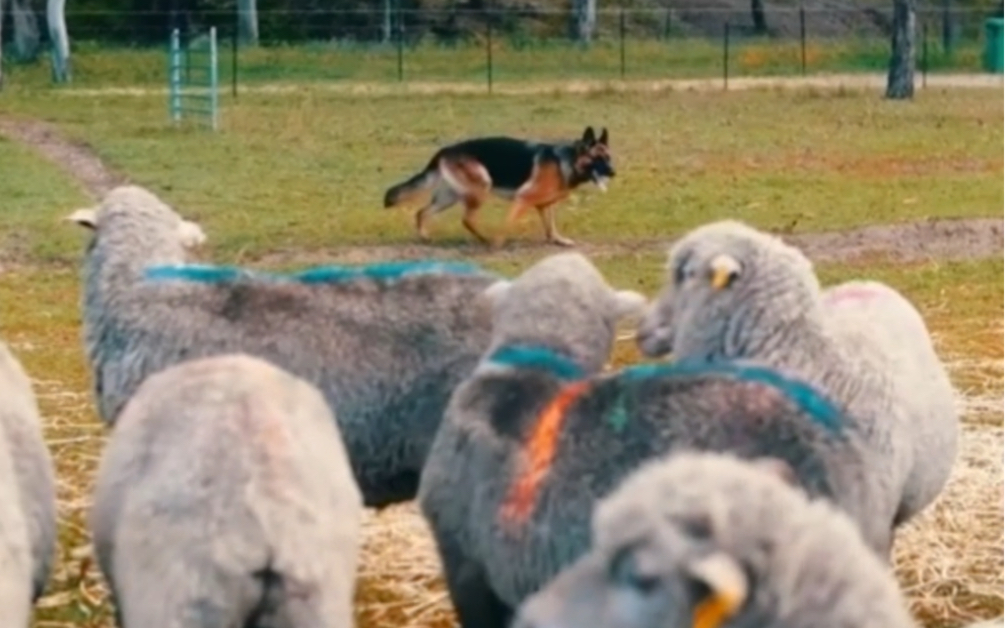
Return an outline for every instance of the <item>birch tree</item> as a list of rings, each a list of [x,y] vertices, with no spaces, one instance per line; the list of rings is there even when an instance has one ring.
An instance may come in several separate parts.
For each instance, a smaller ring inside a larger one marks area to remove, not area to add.
[[[13,31],[12,35],[14,55],[19,61],[25,62],[34,61],[38,56],[40,45],[40,34],[36,15],[32,9],[30,0],[10,0],[10,9],[12,20]]]
[[[910,99],[914,95],[915,43],[916,17],[915,0],[893,0],[894,11],[891,44],[891,56],[887,84],[886,97],[890,99]]]
[[[573,0],[573,19],[572,30],[574,39],[584,44],[591,43],[596,27],[596,0]]]
[[[238,0],[237,4],[239,31],[239,39],[246,45],[257,46],[259,39],[259,33],[256,0]]]
[[[70,81],[70,52],[69,39],[65,19],[65,0],[47,0],[46,14],[49,37],[52,44],[52,75],[54,83],[65,83]]]

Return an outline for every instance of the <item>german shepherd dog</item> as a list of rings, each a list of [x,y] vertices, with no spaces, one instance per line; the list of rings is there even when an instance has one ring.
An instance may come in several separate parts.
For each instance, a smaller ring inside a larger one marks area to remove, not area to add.
[[[384,208],[392,207],[422,190],[433,188],[431,200],[414,214],[419,239],[428,240],[426,224],[429,217],[463,201],[465,209],[462,220],[464,227],[481,242],[501,246],[513,224],[531,207],[537,210],[543,223],[547,242],[569,247],[574,243],[558,233],[555,223],[554,206],[568,197],[573,189],[586,182],[592,181],[604,192],[607,181],[615,176],[609,149],[607,128],[603,128],[598,139],[592,127],[587,127],[581,138],[570,143],[554,144],[541,143],[506,137],[490,137],[471,139],[442,148],[436,152],[423,170],[407,180],[388,188],[384,198]],[[503,233],[492,244],[477,228],[475,219],[479,209],[491,193],[512,201]]]

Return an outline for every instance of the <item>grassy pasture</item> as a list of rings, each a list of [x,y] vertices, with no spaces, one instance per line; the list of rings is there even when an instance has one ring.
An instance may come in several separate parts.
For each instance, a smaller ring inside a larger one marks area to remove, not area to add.
[[[609,127],[618,177],[606,195],[589,186],[559,210],[559,226],[569,237],[586,242],[603,243],[663,237],[708,220],[732,216],[769,228],[814,231],[931,217],[996,216],[1002,199],[1001,94],[990,90],[928,91],[911,106],[888,102],[869,92],[778,92],[753,90],[731,94],[688,92],[653,94],[551,94],[507,97],[457,96],[363,98],[338,96],[308,89],[296,95],[251,94],[224,104],[222,133],[169,129],[164,96],[61,96],[56,91],[26,92],[4,104],[9,113],[51,119],[73,138],[88,144],[111,166],[162,193],[213,233],[213,253],[229,259],[255,259],[278,249],[317,254],[338,245],[404,245],[414,243],[411,210],[380,208],[384,189],[421,169],[437,146],[473,135],[506,134],[547,139],[577,138],[586,124]],[[0,229],[20,228],[24,246],[43,259],[64,258],[46,227],[67,208],[61,199],[45,211],[20,211]],[[456,208],[434,218],[431,229],[436,242],[449,246],[469,241]],[[489,232],[498,226],[505,206],[496,199],[483,208],[480,219]],[[527,215],[516,237],[536,242],[542,237],[537,218]]]
[[[473,41],[450,46],[422,42],[402,47],[400,78],[397,46],[327,42],[293,45],[278,45],[237,51],[237,75],[240,85],[267,83],[306,83],[322,81],[487,81],[488,47],[484,35]],[[722,76],[724,53],[722,38],[672,37],[666,40],[627,36],[623,49],[616,36],[603,37],[586,49],[561,40],[513,37],[498,37],[492,41],[492,77],[495,82],[529,82],[568,79],[653,79]],[[84,40],[74,42],[74,81],[77,86],[92,87],[147,85],[164,86],[168,81],[167,38],[160,48],[112,47]],[[839,39],[814,36],[810,31],[805,52],[806,73],[886,71],[890,42],[884,37],[859,36]],[[734,28],[727,53],[730,76],[798,75],[802,70],[802,51],[798,39],[774,39],[738,36]],[[971,37],[961,40],[950,55],[933,41],[929,47],[928,70],[934,72],[954,71],[971,72],[980,70],[981,41]],[[7,64],[8,83],[22,87],[51,85],[49,61],[30,65]],[[234,53],[228,40],[220,40],[220,81],[227,86],[233,79]]]
[[[440,96],[419,99],[339,97],[308,89],[292,95],[245,94],[237,104],[224,99],[224,129],[219,135],[167,128],[163,96],[70,96],[59,91],[16,88],[0,102],[0,116],[47,118],[73,139],[90,145],[109,166],[163,195],[187,217],[201,221],[210,237],[207,258],[270,267],[282,252],[287,266],[325,259],[346,246],[410,246],[413,242],[411,211],[379,209],[384,188],[420,169],[437,145],[474,134],[502,133],[545,138],[573,137],[587,124],[610,127],[618,175],[606,196],[587,189],[559,211],[563,233],[588,245],[670,239],[685,229],[717,218],[736,217],[765,228],[808,232],[937,217],[997,217],[1003,193],[1001,94],[992,90],[926,91],[912,104],[884,102],[874,93],[782,92],[544,95],[520,97]],[[85,234],[58,219],[89,198],[67,174],[32,151],[0,139],[0,336],[12,346],[35,382],[59,476],[61,556],[34,628],[112,626],[101,583],[88,559],[85,520],[94,471],[105,435],[96,420],[80,342],[78,269]],[[960,468],[945,497],[902,535],[897,547],[897,573],[917,615],[928,628],[958,626],[965,619],[1002,614],[1002,416],[978,408],[966,414]],[[824,284],[866,274],[892,283],[921,307],[961,391],[970,399],[1002,398],[1002,258],[954,262],[935,260],[904,264],[883,258],[817,265]],[[452,625],[428,539],[409,505],[370,518],[358,597],[360,628],[394,625],[439,628]],[[597,264],[613,284],[654,294],[661,281],[662,254],[616,251],[596,257]],[[478,261],[511,275],[551,250],[523,246],[495,254],[478,253]],[[455,208],[433,222],[434,242],[458,256],[467,240]],[[513,237],[535,243],[542,237],[536,219],[529,216]],[[487,232],[497,227],[504,205],[495,200],[481,212]],[[617,366],[639,358],[630,341],[618,345],[613,361]]]

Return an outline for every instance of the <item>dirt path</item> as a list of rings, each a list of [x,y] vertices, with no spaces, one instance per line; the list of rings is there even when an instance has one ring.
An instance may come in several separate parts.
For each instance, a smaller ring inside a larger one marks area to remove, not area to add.
[[[347,96],[373,97],[379,96],[452,94],[484,94],[488,88],[483,81],[409,81],[401,83],[349,81],[306,83],[273,83],[242,85],[238,88],[239,94],[283,94],[316,91]],[[724,86],[722,78],[699,78],[693,79],[625,80],[558,80],[498,82],[493,85],[493,95],[524,95],[560,93],[586,93],[602,91],[627,92],[694,91],[722,90]],[[856,73],[852,74],[822,74],[807,76],[732,77],[728,80],[727,89],[732,90],[767,88],[867,89],[881,91],[886,87],[886,73]],[[1003,75],[970,73],[964,74],[932,74],[923,80],[919,72],[915,81],[917,88],[956,88],[1003,89]],[[167,94],[167,87],[137,87],[73,88],[61,91],[60,95],[89,97],[98,95],[143,96]]]
[[[969,259],[999,256],[1003,250],[1003,221],[1001,217],[947,220],[928,220],[891,225],[875,225],[844,231],[783,235],[784,239],[803,249],[809,257],[819,261],[847,261],[870,256],[885,256],[904,261],[935,259]],[[412,244],[404,245],[347,246],[331,251],[306,252],[301,250],[277,251],[255,261],[266,265],[277,264],[303,265],[329,263],[359,263],[397,258],[451,258],[502,259],[555,249],[535,242],[514,242],[501,251],[489,251],[483,246],[471,244],[449,246]],[[126,177],[109,169],[88,145],[65,138],[50,124],[35,120],[0,117],[0,134],[37,150],[72,176],[96,199],[112,187],[127,181]],[[578,249],[589,255],[599,257],[664,251],[669,238],[598,243],[580,243]]]

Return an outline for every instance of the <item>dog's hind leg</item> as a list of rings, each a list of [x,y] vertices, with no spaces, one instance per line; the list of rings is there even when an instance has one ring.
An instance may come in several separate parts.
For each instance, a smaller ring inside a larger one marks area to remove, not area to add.
[[[415,224],[418,235],[421,240],[426,241],[430,238],[426,227],[426,222],[431,215],[444,211],[457,203],[461,200],[461,196],[446,183],[440,183],[435,189],[430,202],[415,213]]]
[[[464,198],[465,209],[462,221],[463,226],[475,237],[484,244],[490,244],[490,240],[486,237],[477,229],[476,222],[477,213],[483,201],[483,199],[473,195]]]

